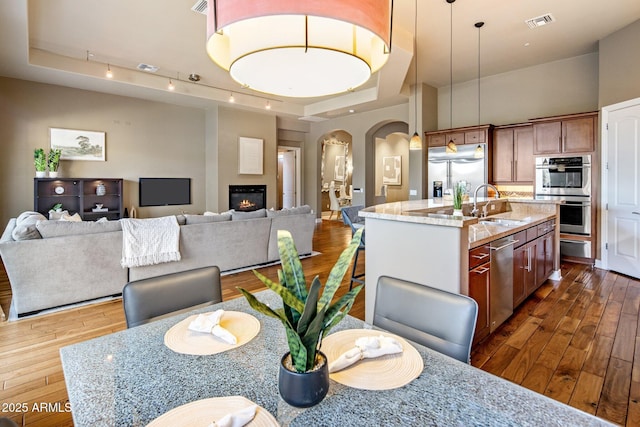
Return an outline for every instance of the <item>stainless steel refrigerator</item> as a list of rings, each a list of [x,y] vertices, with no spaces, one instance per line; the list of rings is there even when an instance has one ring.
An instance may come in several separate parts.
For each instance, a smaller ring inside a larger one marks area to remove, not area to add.
[[[446,147],[432,147],[428,149],[428,168],[427,172],[428,182],[428,198],[434,198],[434,188],[440,182],[442,182],[442,195],[452,195],[453,186],[458,182],[465,182],[471,198],[477,186],[488,181],[488,156],[486,144],[471,144],[467,145],[457,145],[457,153],[446,153]],[[486,186],[478,194],[479,197],[486,197]],[[441,191],[435,190],[438,194]]]

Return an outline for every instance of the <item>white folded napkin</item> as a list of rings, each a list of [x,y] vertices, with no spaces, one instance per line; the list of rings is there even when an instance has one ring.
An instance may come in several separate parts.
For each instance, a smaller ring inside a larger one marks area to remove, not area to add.
[[[208,314],[199,314],[189,325],[187,329],[198,332],[210,333],[226,342],[226,343],[235,345],[237,341],[236,337],[227,330],[219,325],[221,319],[224,313],[224,310],[220,309],[212,313]]]
[[[402,345],[394,338],[381,335],[376,337],[363,337],[356,339],[354,348],[347,351],[329,365],[329,372],[331,373],[339,371],[365,358],[374,358],[389,354],[399,353],[403,351]]]
[[[232,413],[226,415],[219,420],[212,423],[207,427],[242,427],[249,423],[255,416],[258,405],[254,405],[247,407]]]

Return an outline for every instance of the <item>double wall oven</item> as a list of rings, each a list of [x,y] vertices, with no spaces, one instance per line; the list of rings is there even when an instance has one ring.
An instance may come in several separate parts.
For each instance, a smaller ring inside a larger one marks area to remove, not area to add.
[[[579,236],[591,236],[591,155],[582,155],[571,157],[536,157],[535,190],[536,198],[550,200],[564,199],[566,203],[560,206],[560,233]],[[579,240],[561,239],[561,253],[565,255],[587,258],[591,258],[591,245],[589,241]]]

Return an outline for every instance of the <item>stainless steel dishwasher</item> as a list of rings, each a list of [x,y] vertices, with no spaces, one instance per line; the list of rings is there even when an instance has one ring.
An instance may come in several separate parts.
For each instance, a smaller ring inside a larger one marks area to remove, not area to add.
[[[493,333],[497,327],[501,325],[504,321],[512,315],[513,311],[513,246],[517,241],[511,236],[503,238],[490,243],[491,252],[490,259],[490,332]]]

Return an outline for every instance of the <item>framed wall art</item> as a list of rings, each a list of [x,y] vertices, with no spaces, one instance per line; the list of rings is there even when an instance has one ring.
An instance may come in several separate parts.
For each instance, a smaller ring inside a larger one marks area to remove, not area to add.
[[[239,137],[238,157],[238,174],[244,174],[263,175],[263,140],[254,138],[243,137]]]
[[[401,163],[401,156],[393,156],[383,157],[383,184],[390,185],[401,185],[401,178],[402,174]]]
[[[106,154],[106,132],[55,128],[50,128],[50,148],[61,149],[61,159],[66,160],[106,161],[105,152]]]

